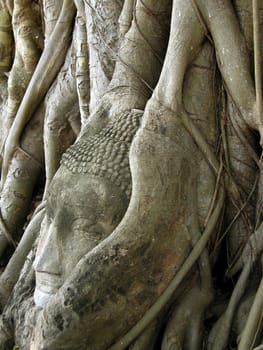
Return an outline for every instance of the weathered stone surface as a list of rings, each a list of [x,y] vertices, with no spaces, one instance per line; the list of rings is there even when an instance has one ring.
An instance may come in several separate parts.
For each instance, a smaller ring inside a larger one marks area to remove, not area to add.
[[[141,116],[143,112],[134,110],[135,111],[126,111],[116,118],[113,119],[102,131],[95,135],[86,139],[82,138],[69,148],[62,158],[61,164],[66,166],[73,174],[80,173],[89,174],[109,179],[114,184],[120,187],[123,192],[124,190],[128,198],[130,197],[131,187],[131,183],[128,154],[131,142],[139,126]]]

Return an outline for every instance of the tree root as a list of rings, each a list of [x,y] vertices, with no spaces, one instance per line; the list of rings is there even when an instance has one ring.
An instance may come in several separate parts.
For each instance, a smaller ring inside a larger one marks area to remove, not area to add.
[[[12,30],[11,17],[7,8],[4,1],[2,0],[0,2],[0,35],[1,49],[0,70],[0,74],[7,72],[10,70],[12,62],[12,57],[13,39]]]
[[[252,267],[251,260],[245,266],[236,284],[225,312],[217,322],[213,328],[210,334],[209,338],[208,349],[213,350],[222,350],[226,349],[228,342],[229,335],[231,330],[233,319],[239,303],[241,298],[244,293]]]
[[[224,203],[224,192],[222,188],[219,193],[219,197],[213,212],[210,217],[204,232],[195,245],[178,272],[174,278],[164,292],[145,314],[141,320],[119,341],[108,350],[122,350],[126,347],[135,339],[139,336],[139,335],[147,326],[158,314],[171,298],[175,291],[201,255],[213,233],[216,224],[222,211]]]
[[[41,29],[40,30],[41,24],[38,18],[39,13],[34,8],[32,1],[28,1],[26,5],[22,4],[18,1],[14,1],[14,8],[12,18],[13,29],[15,41],[15,55],[12,67],[8,79],[8,99],[4,113],[3,138],[1,146],[3,151],[5,142],[19,107],[39,59],[42,50],[43,44]]]
[[[33,118],[25,129],[21,142],[21,148],[17,149],[12,159],[8,172],[7,179],[2,190],[0,202],[1,206],[1,213],[4,225],[5,225],[13,241],[17,242],[20,238],[23,225],[29,210],[34,189],[37,182],[43,166],[43,142],[42,138],[43,132],[43,122],[45,109],[42,104]],[[8,240],[3,236],[0,247],[0,254],[4,250],[8,243]]]
[[[173,313],[166,327],[162,344],[162,350],[168,350],[172,348],[176,350],[184,349],[187,350],[197,350],[202,347],[203,339],[203,322],[206,311],[212,300],[213,295],[212,290],[212,283],[210,263],[207,250],[205,248],[200,257],[198,262],[200,274],[200,286],[198,281],[194,281],[194,285],[190,286],[190,290],[176,301]],[[191,237],[192,235],[193,247],[200,236],[197,225],[195,225],[197,230],[192,232]]]
[[[19,146],[20,136],[25,126],[41,101],[47,92],[55,77],[64,61],[72,28],[72,23],[75,13],[75,8],[72,0],[64,0],[62,9],[59,18],[48,42],[38,63],[23,99],[20,105],[16,116],[9,133],[6,141],[3,159],[2,175],[1,182],[1,187],[3,187],[7,175],[9,164],[15,151]]]
[[[120,37],[123,38],[125,34],[126,34],[130,27],[132,22],[133,16],[134,4],[135,6],[134,0],[125,0],[124,3],[123,8],[119,17],[119,25]]]
[[[212,298],[207,294],[197,286],[193,286],[187,294],[177,300],[175,308],[166,328],[162,343],[162,347],[161,350],[167,350],[171,349],[178,350],[184,349],[185,350],[197,350],[202,348],[202,327],[205,311],[210,303]]]
[[[253,350],[263,350],[263,344],[259,346],[258,345],[255,349],[254,347]]]
[[[44,210],[45,209],[42,205],[42,208],[37,208],[34,215],[26,229],[14,253],[6,266],[4,271],[0,277],[0,314],[14,286],[18,279],[26,258],[40,230],[40,226],[45,213]]]
[[[263,306],[263,280],[262,278],[259,286],[254,300],[250,311],[248,317],[245,327],[241,335],[241,338],[238,346],[238,350],[246,350],[250,349],[254,346],[259,330],[262,329],[262,322],[263,312],[262,314]]]
[[[260,45],[261,41],[260,34],[259,2],[258,0],[253,0],[253,31],[254,53],[254,67],[255,81],[256,97],[257,117],[262,126],[263,122],[262,118],[263,118],[262,91],[262,82],[261,53],[261,49]],[[262,147],[263,146],[263,135],[261,135],[262,139],[260,139],[260,143]]]
[[[60,159],[62,155],[66,150],[74,141],[80,130],[80,123],[77,92],[76,88],[75,67],[73,63],[75,55],[75,50],[74,41],[73,41],[66,57],[65,63],[61,69],[45,100],[46,108],[44,127],[44,151],[45,161],[46,179],[44,197],[52,179],[59,166]]]
[[[248,281],[251,272],[256,260],[263,249],[263,243],[262,234],[263,224],[261,224],[257,231],[250,237],[248,242],[245,247],[241,256],[234,266],[228,272],[228,276],[231,276],[239,270],[243,265],[243,269],[232,294],[226,310],[219,320],[218,320],[210,334],[209,341],[209,349],[214,350],[221,350],[225,349],[228,343],[228,338],[236,312],[242,296],[244,294]],[[258,322],[259,315],[254,313],[254,318],[247,327],[250,331],[248,330],[243,338],[244,346],[241,350],[250,349],[248,345],[251,340],[252,335],[248,336],[248,332],[253,333],[251,322]]]
[[[118,20],[121,10],[121,5],[117,1],[103,0],[103,7],[95,0],[91,0],[87,1],[84,1],[86,18],[90,18],[86,23],[86,33],[82,33],[87,36],[88,46],[89,68],[90,92],[89,107],[90,113],[92,113],[107,89],[111,80],[116,60],[116,54],[119,44]],[[106,29],[109,27],[112,28],[110,32]],[[84,86],[84,90],[87,90],[88,86]],[[84,65],[84,71],[86,68]]]
[[[89,76],[89,61],[88,57],[89,53],[88,46],[87,29],[86,25],[85,10],[83,0],[75,1],[77,9],[76,30],[77,31],[76,36],[76,80],[81,120],[81,126],[85,125],[89,114],[90,87]]]
[[[158,318],[154,320],[149,325],[135,341],[129,346],[128,350],[146,350],[144,349],[150,350],[154,350],[154,346],[158,335],[159,326],[158,322],[159,320]]]

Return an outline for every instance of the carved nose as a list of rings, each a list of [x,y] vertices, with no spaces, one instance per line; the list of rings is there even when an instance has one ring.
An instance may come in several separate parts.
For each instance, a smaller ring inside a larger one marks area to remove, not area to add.
[[[38,246],[35,260],[33,264],[35,271],[41,272],[45,272],[50,274],[61,275],[61,265],[58,239],[57,234],[57,229],[56,225],[51,224],[48,229],[47,233],[42,241],[41,239]]]

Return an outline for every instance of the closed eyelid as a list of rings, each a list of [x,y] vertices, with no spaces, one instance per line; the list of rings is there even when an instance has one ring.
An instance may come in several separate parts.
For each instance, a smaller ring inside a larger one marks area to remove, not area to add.
[[[72,224],[72,228],[75,230],[79,230],[86,231],[90,229],[94,224],[95,223],[90,220],[85,218],[76,218]]]
[[[54,212],[56,208],[56,201],[53,197],[52,193],[48,192],[47,200],[46,205],[46,213],[51,216],[53,217],[54,216]]]
[[[84,238],[88,240],[90,243],[93,242],[99,242],[105,234],[105,233],[103,229],[98,222],[94,223],[89,222],[91,221],[85,220],[82,221],[82,223],[78,221],[73,228],[74,231],[79,234]]]
[[[46,220],[49,219],[50,219],[50,220],[54,218],[54,211],[51,205],[49,204],[51,203],[47,203],[46,208],[46,216],[45,214]]]
[[[91,225],[95,224],[98,220],[98,217],[96,215],[92,215],[89,211],[87,216],[87,212],[85,209],[84,213],[74,213],[76,214],[74,220],[72,224],[75,225]]]

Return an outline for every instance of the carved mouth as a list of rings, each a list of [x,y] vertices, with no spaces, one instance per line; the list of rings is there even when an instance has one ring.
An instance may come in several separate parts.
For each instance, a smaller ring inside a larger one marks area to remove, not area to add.
[[[35,305],[39,307],[44,308],[46,304],[47,304],[49,300],[52,295],[52,294],[47,293],[43,292],[36,287],[33,297]]]
[[[55,294],[61,286],[62,284],[61,278],[60,276],[44,272],[36,272],[36,285],[34,293],[34,301],[36,305],[37,306],[42,308],[47,304],[51,297],[51,296]]]
[[[36,271],[36,288],[37,288],[43,292],[45,293],[52,294],[56,293],[57,290],[61,287],[62,283],[61,276],[45,272],[40,272]]]

